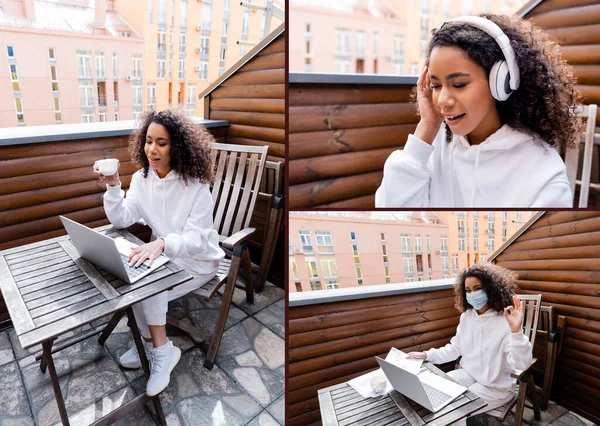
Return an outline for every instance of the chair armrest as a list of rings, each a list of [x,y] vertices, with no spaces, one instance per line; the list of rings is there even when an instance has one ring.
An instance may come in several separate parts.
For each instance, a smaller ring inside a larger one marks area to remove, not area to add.
[[[527,373],[528,373],[531,368],[537,361],[537,359],[533,357],[532,362],[526,369],[522,370],[515,370],[515,372],[511,374],[511,377],[515,378],[520,379]]]
[[[222,246],[228,249],[233,250],[235,246],[236,246],[245,241],[255,232],[255,228],[249,227],[239,231],[222,241]]]
[[[285,206],[284,197],[280,195],[276,196],[274,196],[272,203],[272,208],[279,209],[283,209]]]

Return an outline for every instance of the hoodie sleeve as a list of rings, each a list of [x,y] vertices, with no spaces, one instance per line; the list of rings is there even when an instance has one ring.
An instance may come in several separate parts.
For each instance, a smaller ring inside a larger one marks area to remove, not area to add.
[[[164,252],[169,258],[190,257],[203,252],[208,248],[211,235],[213,231],[213,219],[212,215],[213,207],[212,199],[208,185],[203,185],[197,194],[190,214],[186,220],[182,234],[171,233],[164,237],[165,243],[165,247]]]
[[[114,187],[107,185],[107,190],[103,198],[104,209],[108,219],[115,228],[122,229],[132,225],[142,218],[138,207],[139,173],[135,173],[132,177],[131,183],[126,196],[120,185]]]
[[[573,207],[573,196],[568,181],[565,179],[555,179],[547,184],[537,195],[529,207],[536,208],[565,207],[569,208]]]
[[[398,150],[392,153],[386,161],[384,168],[384,177],[381,185],[376,192],[375,207],[429,207],[429,191],[431,174],[428,166],[428,162],[435,148],[411,134],[403,150]]]
[[[505,348],[506,358],[511,368],[518,370],[524,370],[530,366],[532,362],[532,347],[530,342],[522,332],[509,334]]]
[[[435,364],[441,364],[455,360],[461,355],[460,347],[461,331],[461,323],[459,323],[455,336],[452,338],[448,344],[441,348],[435,349],[431,349],[426,352],[427,357],[426,359]],[[461,314],[461,322],[463,318]]]

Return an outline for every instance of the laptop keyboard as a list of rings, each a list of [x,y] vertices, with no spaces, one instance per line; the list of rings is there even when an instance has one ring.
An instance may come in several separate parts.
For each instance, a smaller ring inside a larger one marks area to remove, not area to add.
[[[447,401],[451,396],[422,382],[421,382],[428,398],[431,403],[433,407],[437,407]]]
[[[129,261],[127,256],[121,253],[119,253],[122,261],[127,273],[131,280],[132,279],[136,278],[140,275],[144,273],[149,269],[151,268],[144,264],[143,264],[136,268],[129,266]]]

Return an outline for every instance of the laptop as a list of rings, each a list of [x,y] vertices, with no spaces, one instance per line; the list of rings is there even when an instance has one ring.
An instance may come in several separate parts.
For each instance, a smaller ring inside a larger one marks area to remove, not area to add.
[[[376,357],[377,361],[382,369],[387,378],[395,390],[433,412],[437,412],[466,391],[465,387],[443,378],[429,371],[422,372],[417,375],[403,369],[383,359]]]
[[[59,216],[62,222],[69,235],[72,242],[80,256],[85,259],[92,262],[126,282],[132,284],[151,273],[169,261],[167,257],[162,254],[154,260],[150,267],[147,260],[137,268],[129,266],[128,256],[132,247],[138,246],[122,238],[113,239],[85,226],[63,216]]]

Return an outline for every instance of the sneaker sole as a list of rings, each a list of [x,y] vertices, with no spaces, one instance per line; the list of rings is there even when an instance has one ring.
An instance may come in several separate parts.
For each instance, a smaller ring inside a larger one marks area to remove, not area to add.
[[[179,361],[181,356],[181,351],[178,347],[173,347],[178,350],[172,359],[169,368],[169,374],[167,377],[166,383],[162,386],[161,386],[160,390],[153,392],[146,392],[147,396],[152,397],[157,395],[160,393],[169,385],[170,381],[170,375],[172,371],[175,367]]]

